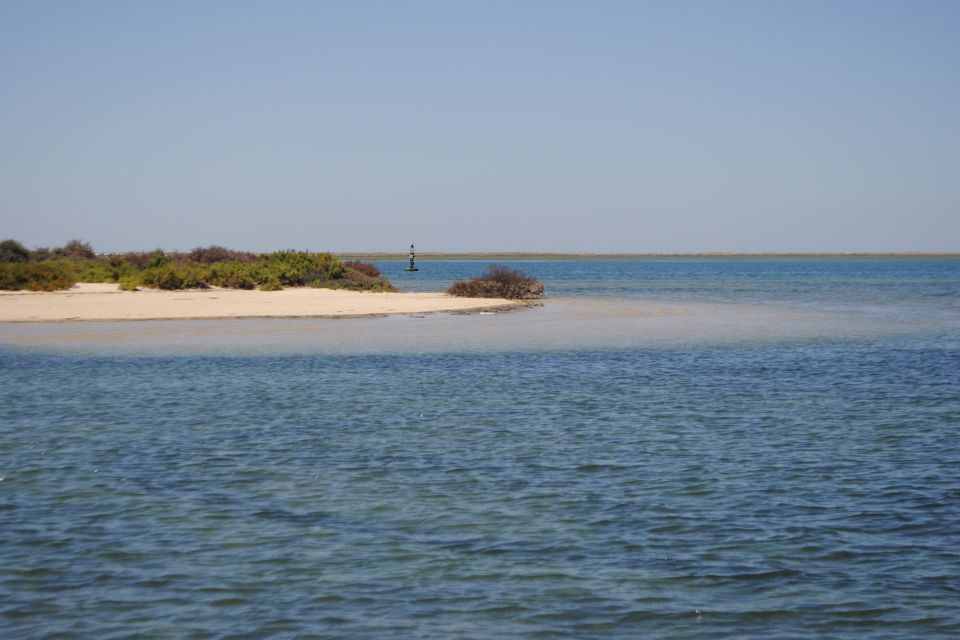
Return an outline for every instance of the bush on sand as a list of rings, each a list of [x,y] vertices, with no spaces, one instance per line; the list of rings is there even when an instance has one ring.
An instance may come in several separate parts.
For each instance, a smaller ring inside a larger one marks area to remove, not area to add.
[[[511,269],[503,265],[490,265],[480,277],[468,280],[456,280],[447,291],[449,295],[467,297],[520,299],[536,299],[544,297],[544,286],[542,282],[526,275],[522,271]]]
[[[18,262],[14,263],[0,263],[0,290],[15,290],[52,291],[70,288],[76,281],[76,276],[72,269],[60,261],[49,261],[36,264]]]

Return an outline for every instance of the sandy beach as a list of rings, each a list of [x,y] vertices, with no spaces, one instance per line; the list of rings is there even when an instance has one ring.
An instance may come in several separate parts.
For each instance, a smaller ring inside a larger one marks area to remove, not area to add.
[[[484,299],[452,297],[442,293],[377,293],[308,288],[289,288],[278,291],[219,289],[164,291],[144,289],[130,292],[119,290],[116,284],[95,284],[81,283],[68,290],[53,292],[0,292],[0,322],[109,321],[136,320],[282,317],[339,317],[413,313],[458,312],[509,308],[520,304],[506,299]]]

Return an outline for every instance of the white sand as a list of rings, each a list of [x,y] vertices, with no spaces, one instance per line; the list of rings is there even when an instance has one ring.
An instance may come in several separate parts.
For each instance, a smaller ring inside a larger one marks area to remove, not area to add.
[[[88,321],[273,317],[332,317],[411,313],[466,311],[511,307],[519,303],[503,299],[485,299],[452,297],[442,293],[377,293],[308,288],[290,288],[271,292],[214,288],[198,290],[163,291],[146,289],[130,292],[120,291],[115,284],[78,284],[69,290],[53,292],[0,292],[0,322],[54,321]]]

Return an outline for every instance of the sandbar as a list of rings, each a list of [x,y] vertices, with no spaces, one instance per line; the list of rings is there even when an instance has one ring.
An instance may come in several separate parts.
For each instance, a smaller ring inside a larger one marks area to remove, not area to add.
[[[474,311],[510,309],[524,304],[509,300],[454,297],[441,293],[379,293],[299,287],[287,288],[277,291],[242,290],[217,288],[169,291],[142,289],[135,291],[120,291],[117,285],[80,283],[67,290],[52,292],[0,291],[0,322],[119,321],[152,320],[302,317],[339,317]]]

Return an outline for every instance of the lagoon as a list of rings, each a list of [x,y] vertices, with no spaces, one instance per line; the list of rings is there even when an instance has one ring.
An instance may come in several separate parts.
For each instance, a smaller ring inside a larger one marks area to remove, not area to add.
[[[949,638],[960,633],[955,577],[960,571],[960,437],[960,260],[764,260],[533,261],[513,264],[546,282],[551,297],[542,307],[500,314],[436,315],[334,320],[241,320],[0,326],[0,596],[0,633],[9,637],[144,635],[163,637],[533,637]],[[402,290],[430,291],[483,270],[482,262],[424,262],[413,276],[398,261],[377,263]]]

